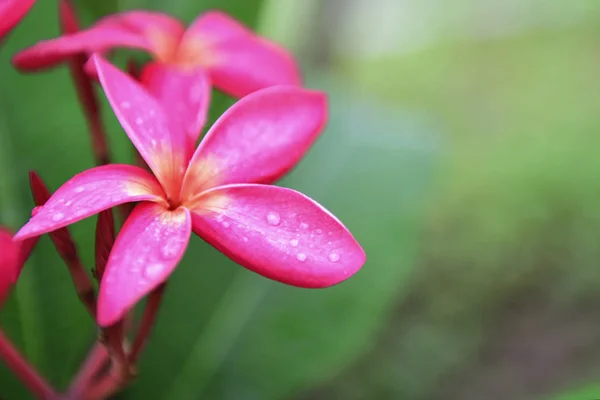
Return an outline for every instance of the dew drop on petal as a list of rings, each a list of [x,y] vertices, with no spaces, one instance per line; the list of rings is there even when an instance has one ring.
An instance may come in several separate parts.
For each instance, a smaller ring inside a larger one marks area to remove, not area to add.
[[[80,193],[84,191],[85,189],[85,187],[83,186],[79,186],[73,190],[77,193]]]
[[[305,223],[301,223],[300,226],[300,228],[305,229],[309,228],[308,227],[308,224]]]
[[[137,117],[135,120],[136,124],[138,125],[142,125],[143,123],[143,119],[141,117]]]
[[[248,238],[247,237],[243,237],[243,241],[246,242],[248,242]]]
[[[329,236],[332,236],[333,234],[332,230],[331,232],[330,230],[328,233]]]
[[[301,262],[304,262],[307,258],[306,254],[302,253],[298,253],[296,256],[296,259]]]
[[[281,219],[279,214],[276,212],[269,212],[267,216],[267,223],[270,225],[275,226],[279,224]]]
[[[319,234],[321,234],[322,233],[322,229],[316,229],[316,233]]]
[[[334,263],[339,261],[340,259],[340,255],[337,253],[330,253],[328,257],[329,261]]]
[[[144,275],[147,279],[152,280],[162,273],[164,267],[163,264],[155,263],[147,265],[143,272]]]
[[[170,237],[161,249],[161,251],[162,255],[166,258],[171,258],[176,256],[181,250],[183,243],[178,237]]]
[[[70,200],[66,202],[65,205],[66,206],[68,207],[69,206],[72,204],[72,200]]]
[[[230,224],[229,222],[225,221],[223,221],[222,224],[224,228],[229,228]]]
[[[290,240],[290,244],[293,248],[294,247],[298,246],[299,242],[298,239],[292,239]]]
[[[64,214],[59,212],[52,216],[52,220],[56,222],[60,221],[64,218]]]
[[[121,103],[121,107],[125,109],[129,109],[131,105],[128,101],[124,101]]]

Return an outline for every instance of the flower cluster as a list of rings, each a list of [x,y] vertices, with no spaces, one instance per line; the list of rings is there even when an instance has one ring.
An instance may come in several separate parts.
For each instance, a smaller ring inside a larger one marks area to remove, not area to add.
[[[40,42],[14,56],[13,65],[21,71],[36,71],[69,62],[92,132],[94,149],[104,142],[92,85],[99,83],[121,125],[139,154],[139,165],[109,164],[107,154],[97,158],[99,166],[76,174],[49,197],[38,202],[30,220],[13,236],[0,230],[2,254],[0,261],[0,299],[14,282],[38,236],[49,233],[59,249],[72,242],[64,227],[117,206],[127,218],[113,243],[97,235],[97,259],[103,260],[95,272],[100,281],[97,302],[93,293],[90,309],[100,327],[117,327],[140,299],[159,289],[178,265],[189,243],[192,232],[247,269],[274,280],[299,287],[316,288],[332,286],[352,276],[365,262],[365,253],[346,227],[321,205],[297,191],[272,185],[296,165],[324,129],[328,115],[326,94],[303,88],[296,61],[286,50],[258,35],[222,12],[212,11],[199,16],[186,30],[179,21],[167,15],[148,11],[130,11],[104,17],[88,28],[80,30],[67,1],[61,1],[62,36]],[[106,58],[108,51],[119,47],[143,49],[154,57],[134,77],[111,64]],[[240,99],[215,122],[198,144],[208,111],[212,87]],[[14,0],[0,5],[0,35],[9,31],[31,6],[34,1]],[[127,203],[133,203],[131,211],[120,207]],[[63,241],[55,240],[61,230]]]

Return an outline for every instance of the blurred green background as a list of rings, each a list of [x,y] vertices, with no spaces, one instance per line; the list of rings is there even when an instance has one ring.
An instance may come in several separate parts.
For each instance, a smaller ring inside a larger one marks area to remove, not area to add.
[[[139,379],[119,399],[211,399],[600,400],[600,245],[600,29],[600,2],[593,0],[304,0],[77,0],[77,10],[86,25],[105,14],[137,7],[166,11],[188,22],[207,9],[220,8],[291,49],[301,62],[308,86],[328,91],[332,113],[326,132],[299,166],[279,184],[301,190],[331,209],[353,232],[367,252],[368,262],[357,275],[340,286],[320,291],[291,288],[257,276],[232,263],[197,237],[171,280],[153,337],[142,359]],[[32,206],[27,183],[27,169],[37,169],[53,190],[76,173],[93,165],[85,124],[66,68],[23,76],[10,67],[10,56],[23,47],[58,34],[56,2],[41,0],[0,49],[0,223],[17,230],[26,220]],[[27,356],[56,386],[65,387],[97,335],[93,324],[77,300],[66,270],[47,237],[42,239],[1,315],[2,326]],[[131,147],[106,103],[104,113],[116,162],[131,162]],[[71,227],[86,264],[92,267],[94,218]],[[20,384],[1,366],[0,397],[6,399],[28,398]],[[217,95],[210,112],[213,119],[234,101]],[[128,53],[120,52],[113,60],[122,64]]]

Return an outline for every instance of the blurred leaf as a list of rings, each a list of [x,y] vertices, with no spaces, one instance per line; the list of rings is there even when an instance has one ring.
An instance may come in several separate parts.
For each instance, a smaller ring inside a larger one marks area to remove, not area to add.
[[[574,390],[571,390],[562,394],[549,397],[546,397],[547,400],[593,400],[600,399],[600,385],[596,384],[590,386],[586,386],[582,388]]]

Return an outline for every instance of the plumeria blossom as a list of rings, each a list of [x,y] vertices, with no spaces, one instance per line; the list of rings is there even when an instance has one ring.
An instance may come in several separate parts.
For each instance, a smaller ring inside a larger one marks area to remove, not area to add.
[[[74,34],[67,34],[54,39],[42,41],[16,55],[12,62],[19,70],[36,70],[54,66],[75,53],[101,53],[116,47],[141,49],[150,53],[154,59],[143,71],[142,80],[152,93],[161,99],[169,114],[178,117],[194,144],[200,132],[210,99],[211,85],[235,97],[242,97],[254,91],[274,85],[299,85],[301,81],[296,63],[287,51],[266,39],[259,36],[229,16],[219,11],[210,11],[199,16],[187,29],[176,19],[161,13],[146,11],[129,11],[104,17],[89,28]]]
[[[18,24],[31,8],[35,2],[35,0],[0,0],[0,40]]]
[[[139,201],[116,238],[100,284],[97,316],[99,325],[106,326],[119,321],[136,302],[167,279],[182,257],[193,232],[241,265],[268,278],[299,287],[318,288],[334,285],[352,276],[365,262],[364,251],[342,223],[315,201],[294,190],[268,185],[293,167],[320,133],[326,121],[327,109],[325,94],[293,86],[272,87],[255,92],[245,97],[225,112],[211,128],[193,154],[188,157],[185,146],[186,135],[167,119],[164,108],[142,86],[120,70],[96,55],[92,59],[107,97],[123,128],[149,167],[152,173],[130,165],[106,165],[83,171],[64,184],[15,236],[18,240],[33,237],[65,226],[122,203]]]

